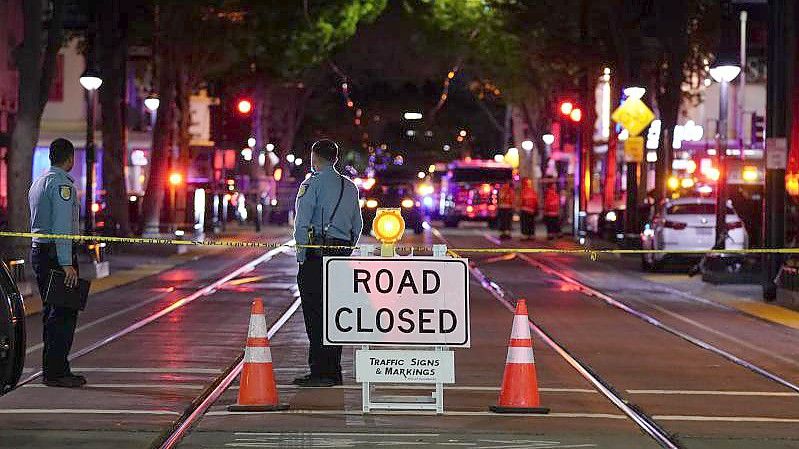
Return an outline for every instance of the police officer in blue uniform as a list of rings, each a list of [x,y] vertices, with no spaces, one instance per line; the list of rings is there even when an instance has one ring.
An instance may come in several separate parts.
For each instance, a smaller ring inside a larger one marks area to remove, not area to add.
[[[68,173],[74,165],[74,145],[66,139],[55,139],[50,146],[49,155],[51,166],[46,172],[33,182],[29,192],[31,224],[31,232],[47,234],[79,234],[79,206],[73,179]],[[77,320],[78,310],[52,305],[45,302],[43,312],[43,383],[48,386],[74,388],[86,384],[85,377],[72,373],[67,358],[72,345]],[[33,238],[31,260],[41,297],[45,299],[51,270],[59,270],[65,272],[65,282],[67,286],[74,287],[78,281],[77,260],[72,241],[43,238]]]
[[[313,143],[311,151],[312,176],[301,183],[297,194],[294,235],[297,245],[312,244],[322,244],[332,246],[354,246],[357,242],[363,226],[357,187],[335,169],[339,148],[333,140],[324,139]],[[293,380],[295,384],[307,387],[328,387],[342,384],[341,364],[341,346],[322,345],[323,312],[322,307],[322,257],[328,255],[349,255],[352,250],[336,249],[325,250],[297,248],[297,259],[299,263],[298,282],[307,334],[310,343],[308,361],[311,373]]]

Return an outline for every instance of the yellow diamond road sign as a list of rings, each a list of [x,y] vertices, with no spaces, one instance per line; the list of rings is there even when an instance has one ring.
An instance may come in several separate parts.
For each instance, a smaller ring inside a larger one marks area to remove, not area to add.
[[[621,124],[628,132],[631,137],[638,136],[649,124],[655,117],[653,112],[648,108],[644,102],[636,98],[628,99],[614,111],[611,117],[614,121]]]

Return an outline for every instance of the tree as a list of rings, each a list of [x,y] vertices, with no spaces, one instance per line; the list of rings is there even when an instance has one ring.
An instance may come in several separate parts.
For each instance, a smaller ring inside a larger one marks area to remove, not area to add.
[[[29,230],[29,211],[27,194],[31,183],[33,151],[38,140],[42,113],[47,102],[55,70],[55,59],[63,41],[64,0],[50,0],[49,2],[33,1],[23,1],[24,36],[20,46],[14,50],[14,56],[19,74],[19,100],[16,122],[12,133],[9,157],[8,189],[9,197],[9,226],[13,231]],[[24,243],[19,241],[15,243],[15,252],[22,252]],[[49,6],[48,11],[43,10],[45,5]]]
[[[124,169],[127,156],[127,128],[125,119],[127,106],[127,74],[128,24],[129,0],[106,0],[97,2],[97,19],[98,30],[97,49],[100,72],[103,78],[103,85],[99,91],[102,118],[103,172],[103,184],[106,191],[106,202],[110,211],[110,223],[115,234],[126,236],[130,233],[128,199]]]

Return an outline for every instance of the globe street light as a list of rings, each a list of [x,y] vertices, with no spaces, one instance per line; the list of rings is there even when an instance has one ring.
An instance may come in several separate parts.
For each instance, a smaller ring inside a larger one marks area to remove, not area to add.
[[[726,158],[728,130],[729,83],[735,79],[741,72],[741,67],[724,63],[720,63],[709,70],[711,77],[720,84],[719,102],[719,117],[717,131],[717,150],[719,177],[716,188],[717,195],[715,236],[717,241],[713,249],[724,249],[726,245],[726,237],[727,233],[726,222],[727,194],[726,184],[727,180]]]
[[[97,72],[90,67],[92,66],[87,66],[84,72],[79,79],[80,84],[87,92],[87,102],[86,115],[87,121],[86,132],[85,159],[86,166],[85,189],[85,221],[84,226],[86,234],[91,234],[94,229],[94,175],[95,153],[95,145],[94,140],[96,91],[102,84],[102,80]]]
[[[150,96],[144,100],[144,105],[151,113],[155,113],[159,107],[160,105],[160,100],[157,96],[153,95]]]

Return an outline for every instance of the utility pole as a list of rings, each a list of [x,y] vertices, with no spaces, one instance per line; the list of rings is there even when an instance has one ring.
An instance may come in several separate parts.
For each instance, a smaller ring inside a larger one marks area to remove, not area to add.
[[[792,0],[768,0],[768,64],[766,127],[766,149],[765,153],[766,167],[763,225],[765,248],[782,248],[785,244],[785,179],[788,147],[787,136],[790,115],[791,93],[791,81],[793,77],[795,53],[795,31],[796,9]],[[764,259],[763,300],[774,301],[777,295],[777,285],[775,280],[782,262],[782,257],[778,254],[765,254]]]

